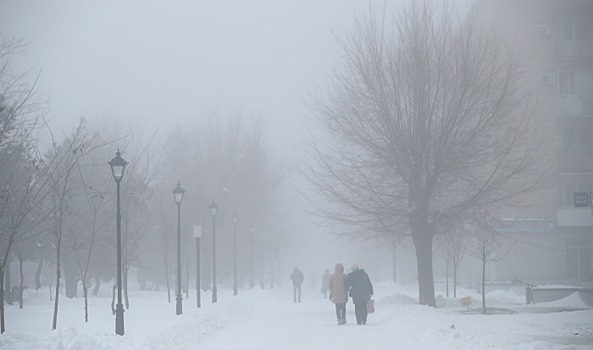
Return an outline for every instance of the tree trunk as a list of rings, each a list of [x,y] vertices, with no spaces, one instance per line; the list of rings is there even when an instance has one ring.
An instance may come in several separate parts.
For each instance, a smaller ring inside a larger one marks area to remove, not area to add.
[[[186,269],[186,283],[184,284],[184,288],[186,295],[186,299],[189,299],[189,289],[190,273],[190,269]]]
[[[57,327],[58,303],[59,299],[60,283],[61,274],[60,269],[60,264],[59,260],[60,250],[58,245],[58,259],[56,271],[56,286],[55,291],[54,308],[52,330],[55,330]]]
[[[10,256],[6,261],[5,267],[4,270],[5,273],[4,277],[5,285],[4,283],[5,293],[10,296],[11,288],[11,271]]]
[[[23,309],[23,299],[24,285],[23,264],[23,260],[21,254],[18,255],[19,269],[20,280],[19,285],[19,291],[18,295],[19,309]]]
[[[85,318],[85,322],[88,322],[88,288],[86,283],[86,279],[83,275],[82,282],[82,284],[84,300]]]
[[[434,291],[433,265],[432,262],[432,250],[433,236],[427,231],[416,232],[412,232],[413,236],[413,240],[415,248],[417,260],[419,295],[419,304],[436,307]]]
[[[487,312],[486,306],[485,289],[485,279],[486,265],[486,261],[484,258],[482,261],[482,302],[483,314],[486,314]]]
[[[79,280],[81,276],[81,271],[78,265],[74,256],[66,254],[62,261],[62,269],[64,274],[64,278],[65,296],[71,299],[78,297],[78,288]]]
[[[446,262],[446,296],[448,299],[449,295],[449,264],[450,260],[449,257],[447,257]]]
[[[5,325],[4,304],[5,306],[4,299],[4,268],[5,267],[0,264],[0,334],[4,333],[5,331]]]
[[[112,292],[112,299],[111,306],[112,314],[115,315],[116,313],[115,305],[116,293],[117,284],[116,283],[113,287]]]
[[[168,267],[169,266],[165,265],[165,275],[167,288],[168,302],[169,303],[171,303],[171,297],[170,286],[168,272]]]
[[[456,294],[457,278],[457,268],[458,268],[456,263],[454,263],[453,266],[453,294],[454,298],[456,298]]]
[[[397,254],[397,246],[394,238],[393,249],[393,282],[396,283],[397,283],[397,258],[396,260]]]
[[[272,257],[270,260],[270,273],[271,271],[270,278],[270,289],[274,289],[274,262]]]
[[[65,286],[65,293],[66,297],[70,299],[77,298],[77,291],[79,280],[73,276],[71,275],[68,277],[65,276],[64,282]]]
[[[97,296],[101,285],[101,282],[99,277],[96,277],[95,280],[95,285],[93,291],[93,295],[96,296]]]
[[[35,289],[37,292],[40,288],[41,290],[41,275],[43,268],[44,260],[43,255],[41,252],[38,261],[38,267],[35,274]]]

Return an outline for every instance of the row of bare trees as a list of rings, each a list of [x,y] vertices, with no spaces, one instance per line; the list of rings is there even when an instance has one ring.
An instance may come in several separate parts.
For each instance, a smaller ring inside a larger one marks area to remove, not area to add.
[[[355,30],[339,42],[343,63],[329,78],[329,87],[313,101],[316,132],[312,150],[313,163],[306,174],[316,192],[323,196],[311,201],[319,214],[340,227],[341,234],[356,238],[373,239],[395,234],[410,236],[416,252],[420,303],[435,306],[433,270],[433,238],[446,233],[455,247],[455,229],[468,224],[479,232],[495,227],[477,224],[494,215],[494,209],[535,188],[544,172],[532,107],[526,97],[520,93],[521,80],[519,63],[490,28],[483,28],[471,15],[459,20],[450,6],[436,12],[428,1],[412,2],[402,11],[392,14],[387,10],[377,16],[371,9],[369,16],[356,22]],[[453,264],[458,263],[461,252],[451,251]]]
[[[247,233],[247,225],[256,223],[258,232],[265,231],[276,207],[283,171],[265,145],[262,125],[257,122],[247,122],[240,117],[216,116],[194,127],[175,130],[165,137],[156,132],[149,132],[142,126],[104,122],[98,124],[82,119],[70,134],[55,134],[44,118],[45,105],[35,96],[35,82],[30,83],[28,74],[14,75],[10,62],[26,48],[21,41],[1,39],[0,47],[0,333],[5,331],[5,299],[9,301],[16,295],[22,309],[24,284],[23,265],[26,261],[37,262],[35,290],[42,287],[41,274],[51,267],[54,272],[45,279],[54,305],[52,329],[57,329],[60,296],[76,297],[81,286],[84,299],[84,321],[89,322],[89,287],[94,283],[93,294],[97,295],[102,281],[114,281],[117,272],[115,238],[115,185],[107,162],[119,147],[129,163],[122,184],[122,273],[126,309],[130,307],[128,289],[131,269],[136,269],[145,286],[148,279],[156,286],[169,283],[176,224],[175,207],[170,191],[178,180],[186,187],[186,199],[183,204],[183,255],[186,289],[191,271],[195,263],[194,251],[190,249],[191,225],[201,223],[204,227],[204,244],[212,239],[206,232],[212,232],[207,207],[215,199],[220,207],[216,230],[221,234],[219,249],[230,252],[231,212],[239,213],[242,232]],[[15,260],[20,268],[19,285],[14,287],[8,274]],[[220,260],[222,276],[230,275],[228,267],[233,259],[225,258]],[[240,247],[248,247],[248,237],[243,233]]]

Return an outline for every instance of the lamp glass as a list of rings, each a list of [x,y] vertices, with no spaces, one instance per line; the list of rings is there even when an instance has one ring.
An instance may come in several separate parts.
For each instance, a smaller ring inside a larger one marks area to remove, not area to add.
[[[112,172],[113,176],[116,181],[120,181],[123,177],[125,172],[125,169],[128,163],[128,162],[121,157],[121,154],[119,150],[116,153],[116,157],[115,157],[110,161],[108,163],[111,167]]]
[[[214,201],[212,201],[211,205],[209,207],[210,211],[212,216],[216,216],[218,207]]]
[[[184,189],[180,186],[179,182],[176,187],[172,192],[174,196],[175,202],[179,205],[182,203],[184,195]]]

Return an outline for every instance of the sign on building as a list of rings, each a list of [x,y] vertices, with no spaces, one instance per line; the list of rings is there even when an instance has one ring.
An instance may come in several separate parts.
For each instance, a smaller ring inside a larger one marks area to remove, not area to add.
[[[574,195],[574,206],[575,208],[582,207],[588,207],[592,205],[591,200],[592,195],[591,197],[592,192],[575,192]]]

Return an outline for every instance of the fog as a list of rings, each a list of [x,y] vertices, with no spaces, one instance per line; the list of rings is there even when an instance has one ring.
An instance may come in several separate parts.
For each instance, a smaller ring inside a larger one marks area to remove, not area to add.
[[[350,28],[355,14],[367,11],[368,3],[361,1],[302,1],[285,3],[258,0],[249,2],[233,1],[140,1],[88,3],[65,1],[54,3],[43,1],[19,1],[3,2],[0,18],[2,35],[18,37],[30,42],[26,57],[19,64],[41,74],[38,89],[40,96],[49,96],[51,101],[50,117],[61,127],[73,126],[79,117],[96,118],[140,119],[145,123],[163,128],[185,124],[215,112],[241,111],[244,115],[259,116],[265,119],[274,141],[280,144],[299,143],[302,131],[307,113],[303,103],[311,91],[321,84],[324,73],[333,67],[336,53],[334,33],[341,33]]]
[[[289,237],[289,244],[281,251],[279,276],[287,281],[289,272],[295,265],[310,275],[314,273],[319,277],[326,268],[332,270],[337,261],[348,266],[355,262],[372,271],[376,278],[389,279],[392,274],[392,245],[383,241],[356,241],[337,239],[338,232],[312,215],[302,193],[308,191],[300,174],[303,150],[310,141],[310,112],[307,106],[311,96],[324,87],[327,75],[337,68],[339,57],[338,40],[352,32],[356,17],[397,4],[380,1],[340,0],[282,2],[269,0],[243,1],[135,1],[104,1],[97,3],[74,1],[4,1],[0,7],[0,32],[7,37],[21,38],[28,43],[25,52],[14,65],[15,69],[28,70],[31,83],[37,75],[36,98],[49,100],[45,108],[50,125],[57,134],[69,134],[82,116],[96,125],[120,125],[120,136],[130,133],[156,134],[161,143],[176,129],[198,129],[214,116],[241,115],[247,122],[263,121],[264,144],[287,176],[281,210],[275,212],[269,226]],[[398,267],[402,276],[413,280],[414,260],[409,256],[400,257],[410,269]],[[191,180],[180,175],[169,180],[171,189],[179,179],[187,189]],[[191,209],[185,208],[184,232],[191,228]],[[231,242],[221,242],[220,249],[227,253]],[[458,1],[462,12],[470,1]],[[222,233],[231,236],[228,222]],[[187,191],[188,201],[198,194]],[[231,273],[229,265],[223,268],[222,273]],[[111,157],[115,149],[110,149],[105,158]],[[208,202],[213,198],[201,198],[198,202]],[[245,235],[246,225],[239,228]],[[170,210],[175,209],[171,199]]]
[[[298,266],[308,274],[316,273],[319,278],[326,268],[332,270],[335,262],[342,262],[347,266],[355,262],[389,276],[389,248],[380,250],[377,243],[366,243],[337,240],[330,227],[321,225],[307,211],[307,204],[300,194],[303,182],[298,172],[303,145],[309,141],[307,102],[311,94],[323,86],[326,75],[334,69],[337,58],[337,38],[351,31],[355,16],[368,14],[369,6],[381,9],[384,1],[343,0],[282,2],[276,1],[138,1],[89,2],[71,1],[4,1],[0,6],[0,31],[3,36],[21,39],[28,43],[25,54],[12,64],[16,70],[28,70],[31,81],[39,74],[36,90],[38,100],[48,100],[45,108],[50,125],[57,134],[69,134],[82,116],[96,125],[117,124],[126,132],[150,134],[158,130],[157,137],[165,138],[173,129],[193,127],[213,116],[239,114],[248,120],[262,120],[265,141],[289,176],[288,185],[283,201],[289,202],[277,217],[274,227],[292,237],[289,246],[281,252],[279,276],[287,280],[291,267]],[[188,191],[189,201],[195,194]],[[171,179],[171,188],[178,179]],[[223,241],[220,249],[226,249]]]

